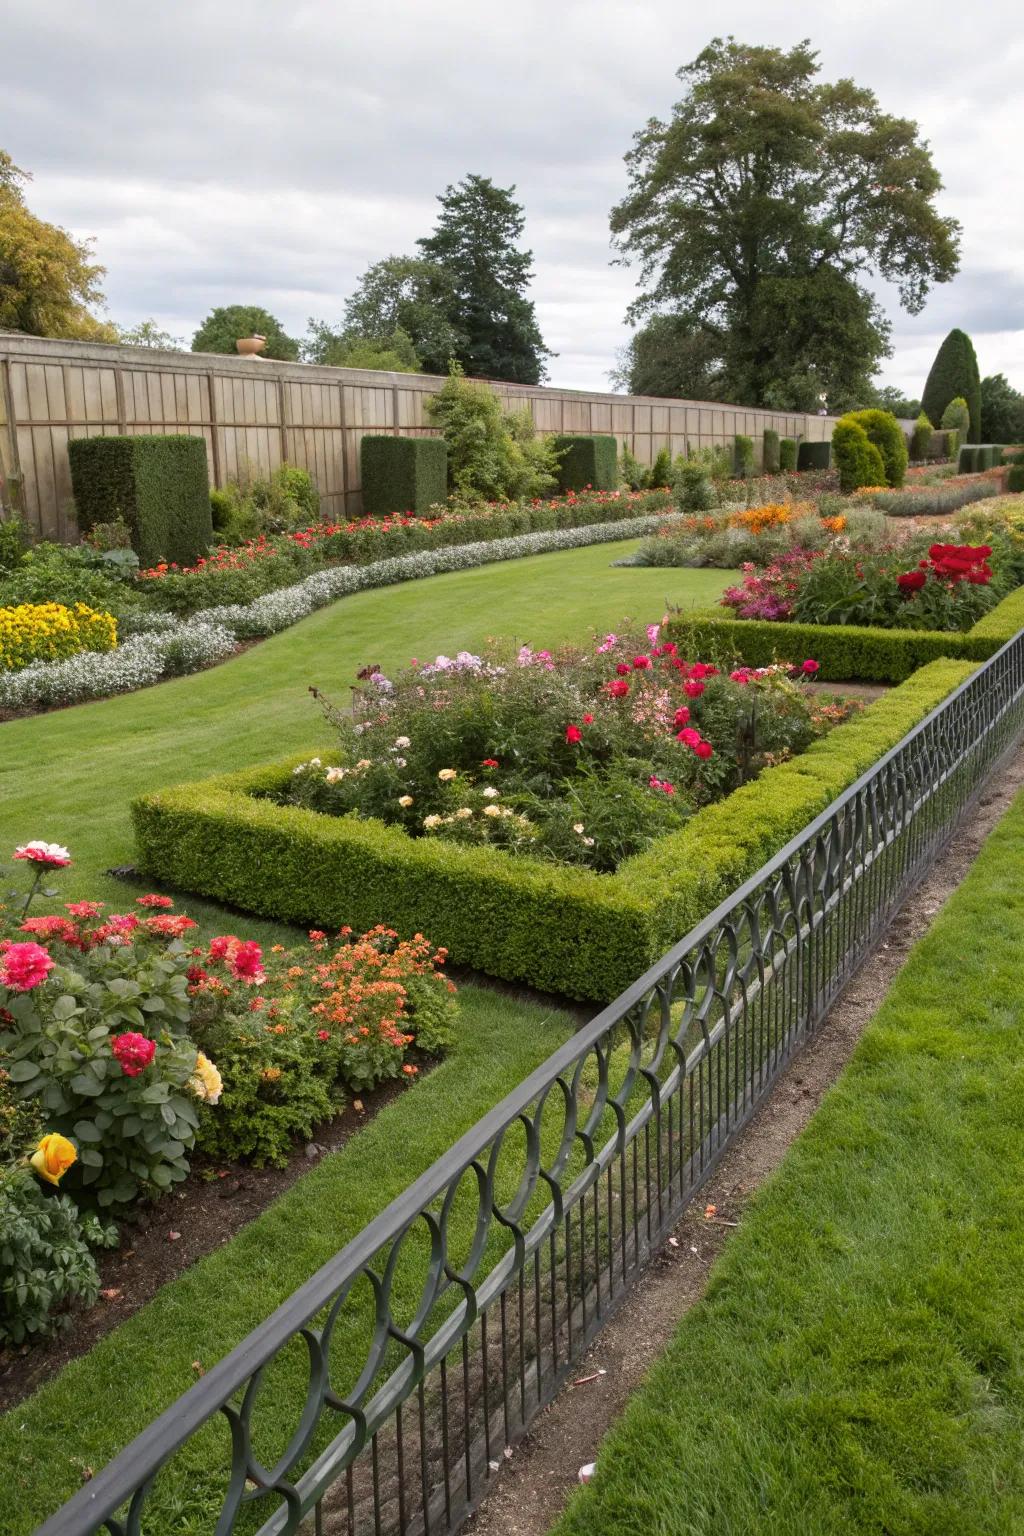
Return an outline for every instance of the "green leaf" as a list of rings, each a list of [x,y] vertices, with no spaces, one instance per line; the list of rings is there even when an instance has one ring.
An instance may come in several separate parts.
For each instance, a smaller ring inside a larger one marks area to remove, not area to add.
[[[52,1012],[54,1019],[64,1021],[74,1016],[79,1010],[76,998],[68,994],[61,994],[54,1002],[52,1006]]]
[[[79,1142],[100,1142],[102,1138],[100,1130],[94,1122],[89,1120],[78,1120],[73,1127],[73,1134]]]
[[[22,1083],[29,1081],[40,1074],[40,1069],[36,1062],[31,1060],[20,1060],[12,1062],[7,1069],[8,1075],[12,1081]]]

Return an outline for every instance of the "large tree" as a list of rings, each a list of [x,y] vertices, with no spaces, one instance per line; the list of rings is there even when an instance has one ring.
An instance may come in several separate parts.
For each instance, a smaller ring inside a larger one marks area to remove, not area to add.
[[[309,361],[333,360],[356,340],[375,343],[383,350],[394,350],[393,339],[398,331],[410,338],[420,364],[427,372],[447,374],[450,361],[460,355],[466,339],[455,318],[456,296],[453,281],[443,269],[431,262],[415,257],[389,256],[369,266],[346,305],[341,328],[336,332],[322,322],[310,320],[311,339],[303,350]],[[336,345],[321,346],[326,336],[334,337]]]
[[[739,403],[798,406],[816,383],[838,408],[861,394],[879,361],[889,353],[888,328],[865,281],[874,274],[896,285],[904,307],[917,313],[933,283],[949,280],[957,271],[959,226],[934,208],[941,181],[915,123],[883,113],[873,93],[850,81],[818,83],[819,57],[806,41],[789,50],[745,45],[718,38],[678,74],[685,90],[668,123],[653,119],[637,135],[627,159],[629,191],[611,214],[612,236],[624,262],[638,262],[644,291],[629,311],[635,321],[653,310],[675,312],[693,332],[713,339],[722,359],[726,393]]]
[[[78,241],[61,228],[35,217],[26,206],[23,188],[31,178],[0,149],[0,327],[38,336],[107,341],[116,341],[115,329],[91,313],[89,307],[104,304],[99,282],[105,269],[92,260],[91,241]]]
[[[695,327],[685,318],[676,314],[654,314],[637,330],[618,356],[616,367],[610,375],[612,382],[626,393],[696,400],[723,399],[722,350],[716,338]]]
[[[454,288],[453,319],[464,335],[456,359],[468,374],[528,384],[538,384],[545,375],[545,359],[551,355],[542,340],[532,303],[526,296],[531,277],[532,252],[517,248],[524,229],[524,210],[512,197],[516,187],[500,188],[488,178],[472,174],[457,185],[450,185],[438,199],[441,208],[434,234],[417,242],[424,258],[444,271]]]
[[[980,383],[981,413],[981,440],[986,443],[1010,445],[1024,444],[1024,396],[1012,386],[1002,373],[985,377]]]
[[[362,335],[351,331],[334,332],[325,322],[310,318],[309,333],[302,345],[303,361],[321,365],[401,372],[421,372],[420,361],[411,338],[399,326],[389,335],[379,337]]]
[[[286,334],[280,322],[261,306],[236,304],[214,308],[193,336],[191,347],[192,352],[236,353],[236,341],[256,334],[265,336],[267,344],[262,355],[268,358],[294,362],[299,356],[299,343]]]
[[[927,378],[922,397],[922,408],[935,427],[940,427],[944,410],[954,398],[963,398],[967,403],[969,414],[968,442],[981,442],[981,380],[975,349],[969,336],[961,329],[953,328],[940,346]]]

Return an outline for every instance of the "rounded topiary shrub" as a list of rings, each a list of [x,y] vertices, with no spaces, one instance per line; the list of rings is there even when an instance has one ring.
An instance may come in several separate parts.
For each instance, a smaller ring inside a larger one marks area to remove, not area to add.
[[[933,428],[931,421],[923,411],[917,417],[913,433],[911,453],[914,461],[924,461],[930,456]]]
[[[908,462],[907,442],[902,429],[892,413],[877,408],[848,413],[837,426],[846,423],[855,423],[860,428],[877,451],[882,465],[882,476],[880,480],[859,482],[863,484],[879,484],[894,487],[902,487]]]
[[[841,418],[833,431],[832,444],[834,461],[839,471],[841,491],[849,493],[865,486],[878,486],[886,484],[885,467],[879,450],[852,414]]]

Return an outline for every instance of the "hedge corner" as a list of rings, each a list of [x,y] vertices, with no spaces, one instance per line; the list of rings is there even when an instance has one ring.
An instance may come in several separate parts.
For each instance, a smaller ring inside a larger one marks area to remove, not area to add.
[[[361,439],[361,474],[363,511],[369,516],[385,516],[397,513],[409,513],[422,517],[434,506],[445,503],[447,495],[447,449],[443,439],[436,437],[414,437],[367,435]]]
[[[127,523],[136,552],[144,568],[165,561],[185,566],[194,564],[208,549],[214,539],[205,441],[200,437],[183,434],[142,435],[100,436],[72,440],[68,446],[73,491],[79,528],[86,533],[96,524],[121,520]]]
[[[560,457],[559,478],[560,492],[581,491],[589,487],[594,490],[611,491],[617,489],[618,479],[617,457],[618,449],[617,439],[611,435],[555,435],[553,442]]]

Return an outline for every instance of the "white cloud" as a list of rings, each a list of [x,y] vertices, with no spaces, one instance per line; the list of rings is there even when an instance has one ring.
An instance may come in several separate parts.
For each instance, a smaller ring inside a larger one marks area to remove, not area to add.
[[[4,147],[36,175],[30,202],[39,213],[96,240],[112,316],[128,324],[150,314],[176,334],[190,335],[213,304],[262,301],[299,335],[310,313],[335,318],[364,267],[384,254],[407,251],[433,226],[436,193],[471,169],[518,187],[535,256],[534,300],[553,359],[553,382],[604,389],[615,352],[629,335],[622,315],[636,288],[633,274],[609,265],[608,212],[625,190],[624,152],[649,116],[667,114],[680,89],[673,73],[717,32],[786,46],[811,33],[828,78],[847,74],[876,91],[884,108],[918,119],[946,182],[941,207],[964,223],[963,273],[911,318],[886,294],[897,351],[884,377],[917,393],[938,342],[954,323],[973,332],[983,371],[1003,370],[1024,385],[1024,291],[1019,279],[1024,217],[1015,189],[1024,115],[1018,90],[1024,54],[1008,0],[982,0],[966,20],[961,0],[935,0],[927,15],[878,0],[809,9],[792,1],[728,0],[712,16],[669,0],[521,1],[503,8],[456,0],[429,8],[417,0],[312,0],[287,8],[270,0],[186,0],[160,9],[117,0],[93,8],[66,0],[7,0],[4,23],[4,55],[18,64],[5,75]]]

